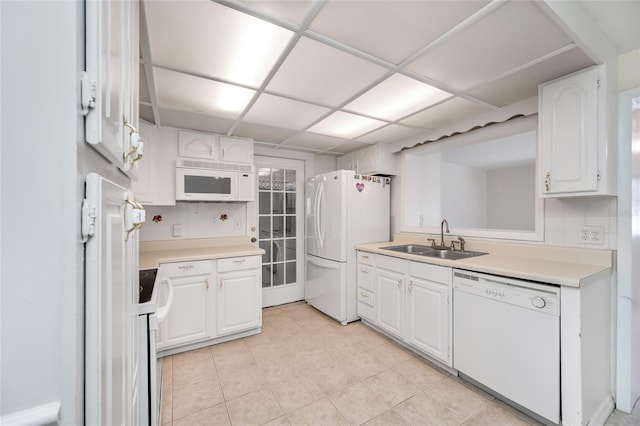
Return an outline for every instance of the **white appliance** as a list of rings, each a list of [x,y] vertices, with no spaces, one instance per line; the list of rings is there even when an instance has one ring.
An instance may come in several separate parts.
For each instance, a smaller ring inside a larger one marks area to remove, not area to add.
[[[243,169],[251,169],[251,166],[246,165],[224,164],[198,160],[184,159],[176,159],[176,200],[183,201],[252,201],[254,197],[254,173]]]
[[[139,271],[140,296],[138,308],[139,318],[138,322],[139,332],[139,390],[140,398],[139,425],[157,426],[161,424],[161,418],[160,411],[161,407],[162,371],[162,358],[158,358],[156,345],[158,326],[166,317],[171,308],[173,297],[173,286],[170,280],[166,280],[169,292],[165,305],[158,307],[158,300],[160,292],[160,283],[157,277],[157,269]]]
[[[356,175],[354,171],[340,170],[330,172],[308,179],[306,191],[306,208],[307,212],[306,227],[306,265],[305,298],[308,303],[343,324],[357,320],[356,263],[356,254],[354,246],[358,244],[382,241],[388,241],[390,236],[390,178],[384,177]]]
[[[454,351],[453,366],[460,372],[528,410],[556,424],[560,423],[560,302],[559,287],[454,269],[453,287],[454,291]]]

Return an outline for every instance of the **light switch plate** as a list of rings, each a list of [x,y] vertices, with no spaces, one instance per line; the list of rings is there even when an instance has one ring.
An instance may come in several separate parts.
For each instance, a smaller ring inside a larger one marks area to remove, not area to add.
[[[180,238],[178,237],[182,237],[183,233],[183,228],[181,224],[174,224],[173,227],[173,237]]]

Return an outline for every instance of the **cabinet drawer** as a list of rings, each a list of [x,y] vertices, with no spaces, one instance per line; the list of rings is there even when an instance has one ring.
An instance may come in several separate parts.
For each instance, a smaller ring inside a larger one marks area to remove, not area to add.
[[[363,302],[358,301],[357,310],[357,314],[362,318],[364,318],[369,320],[375,322],[375,311],[374,307],[367,304]]]
[[[367,265],[359,264],[357,271],[357,283],[359,287],[372,291],[374,290],[374,268]]]
[[[222,272],[239,270],[257,268],[261,267],[261,260],[260,256],[244,256],[242,257],[238,257],[224,258],[218,259],[218,272]]]
[[[175,277],[196,275],[203,274],[209,274],[213,272],[213,260],[202,260],[200,261],[180,262],[160,264],[161,274],[164,277]]]
[[[374,303],[374,293],[370,291],[360,288],[358,290],[358,302],[366,304],[372,307],[373,307]]]
[[[376,255],[376,259],[375,261],[377,267],[393,271],[403,273],[404,275],[405,269],[405,260],[403,259],[393,257],[389,256],[380,255]]]
[[[450,268],[418,262],[408,261],[408,275],[433,281],[439,282],[445,284],[452,284],[452,269]]]
[[[371,253],[361,251],[357,251],[357,263],[362,264],[374,266],[374,261],[375,255]]]

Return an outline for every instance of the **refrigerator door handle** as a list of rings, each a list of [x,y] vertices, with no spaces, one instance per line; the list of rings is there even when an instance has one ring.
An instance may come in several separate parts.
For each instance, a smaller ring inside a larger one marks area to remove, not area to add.
[[[339,269],[340,265],[332,262],[323,262],[315,260],[311,258],[307,258],[307,261],[312,264],[326,269]]]
[[[324,214],[324,210],[325,210],[323,205],[324,201],[324,185],[322,181],[320,181],[318,189],[318,193],[316,199],[316,219],[317,239],[319,248],[323,248],[324,242],[324,231],[322,225],[321,214]]]

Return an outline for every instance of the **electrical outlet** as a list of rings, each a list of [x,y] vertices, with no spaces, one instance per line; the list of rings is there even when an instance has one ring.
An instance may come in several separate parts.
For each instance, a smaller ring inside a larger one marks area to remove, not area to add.
[[[580,229],[578,239],[578,243],[587,244],[600,245],[604,244],[604,226],[585,226]]]
[[[183,233],[183,228],[181,224],[174,224],[173,227],[173,237],[180,238],[178,237],[182,237]]]

